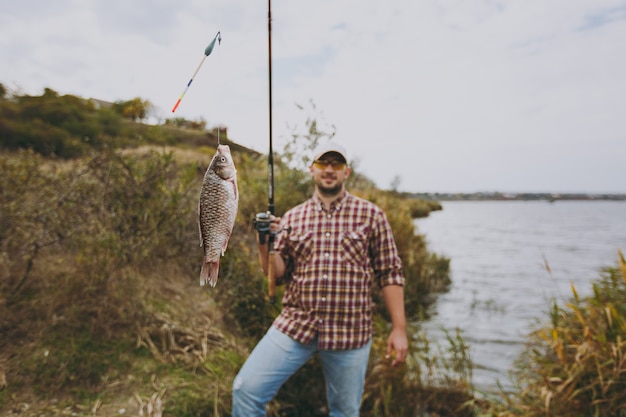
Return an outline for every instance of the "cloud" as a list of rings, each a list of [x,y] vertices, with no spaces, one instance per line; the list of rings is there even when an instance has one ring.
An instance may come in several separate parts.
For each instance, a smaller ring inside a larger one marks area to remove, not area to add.
[[[327,126],[336,125],[338,139],[345,141],[359,161],[359,169],[386,188],[397,175],[408,191],[626,191],[623,159],[626,109],[624,74],[626,70],[626,2],[615,0],[554,0],[547,2],[520,0],[422,1],[396,0],[385,2],[347,0],[343,1],[289,2],[283,0],[272,3],[273,106],[275,150],[310,116],[322,118]],[[159,109],[159,118],[173,117],[170,111],[201,59],[206,46],[219,30],[223,41],[206,61],[175,115],[227,126],[232,139],[255,149],[266,152],[268,139],[268,84],[267,5],[263,2],[182,0],[175,4],[165,1],[61,1],[52,6],[41,0],[8,3],[1,18],[0,49],[4,84],[36,95],[46,86],[61,92],[115,101],[141,97],[152,101]],[[312,101],[318,110],[299,110],[296,105]]]

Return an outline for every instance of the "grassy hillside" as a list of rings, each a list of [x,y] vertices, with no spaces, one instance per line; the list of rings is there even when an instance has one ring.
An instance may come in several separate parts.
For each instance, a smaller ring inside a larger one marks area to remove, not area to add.
[[[4,97],[0,104],[1,171],[0,200],[0,415],[139,415],[157,415],[156,408],[177,416],[229,415],[231,380],[251,349],[280,309],[266,301],[266,284],[258,265],[251,221],[255,213],[266,209],[267,158],[237,145],[226,137],[220,139],[231,145],[238,170],[241,199],[237,221],[226,256],[222,258],[219,283],[215,289],[199,288],[198,277],[202,254],[198,245],[197,202],[202,177],[213,153],[217,138],[210,132],[165,126],[148,126],[127,120],[111,109],[97,109],[88,101],[47,90],[41,97]],[[396,194],[374,189],[370,180],[356,174],[350,186],[353,192],[372,199],[391,213],[390,218],[407,269],[407,309],[415,320],[424,316],[435,294],[448,286],[448,260],[429,253],[421,237],[415,233],[412,221],[416,213],[438,208],[436,204],[401,198]],[[272,406],[274,415],[306,415],[324,407],[321,376],[313,362],[286,385]],[[276,159],[276,205],[278,214],[309,196],[312,190],[306,173],[290,167],[289,157]],[[370,414],[382,406],[377,386],[372,386]],[[372,356],[372,368],[383,366],[380,340]],[[311,143],[310,131],[302,135],[303,154]],[[384,314],[378,314],[379,328],[387,326]]]

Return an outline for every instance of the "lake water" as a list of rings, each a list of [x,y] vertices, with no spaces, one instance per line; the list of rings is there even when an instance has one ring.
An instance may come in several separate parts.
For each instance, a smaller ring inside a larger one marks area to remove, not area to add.
[[[450,330],[461,329],[463,338],[470,347],[470,354],[474,364],[473,381],[478,390],[496,390],[498,380],[505,388],[510,387],[507,373],[522,350],[526,335],[537,318],[546,319],[551,298],[562,301],[570,298],[572,283],[580,295],[590,294],[591,282],[599,278],[601,267],[617,265],[618,249],[626,253],[626,202],[600,201],[557,201],[553,203],[542,201],[478,201],[474,202],[442,202],[443,210],[431,213],[428,218],[415,220],[418,232],[425,235],[430,250],[451,259],[452,285],[450,291],[440,297],[435,307],[436,314],[426,326],[429,337],[436,339],[439,327]]]

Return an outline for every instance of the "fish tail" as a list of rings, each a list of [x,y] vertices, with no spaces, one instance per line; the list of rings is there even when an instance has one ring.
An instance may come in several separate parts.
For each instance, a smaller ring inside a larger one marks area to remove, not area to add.
[[[208,284],[212,287],[215,287],[218,278],[219,266],[219,261],[212,262],[210,261],[208,262],[204,262],[201,269],[200,278],[200,285],[203,286]]]

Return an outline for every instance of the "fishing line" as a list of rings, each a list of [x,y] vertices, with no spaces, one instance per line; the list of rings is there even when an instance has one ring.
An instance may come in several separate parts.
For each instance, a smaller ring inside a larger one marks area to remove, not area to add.
[[[217,145],[218,147],[221,143],[221,136],[222,126],[221,122],[216,124],[217,134]],[[220,59],[216,58],[217,61],[216,66],[216,73],[221,76],[220,72],[222,68]],[[218,33],[218,44],[221,44],[221,36],[219,32]],[[215,54],[216,56],[221,53],[218,47],[218,49]],[[217,117],[216,120],[218,120]]]

